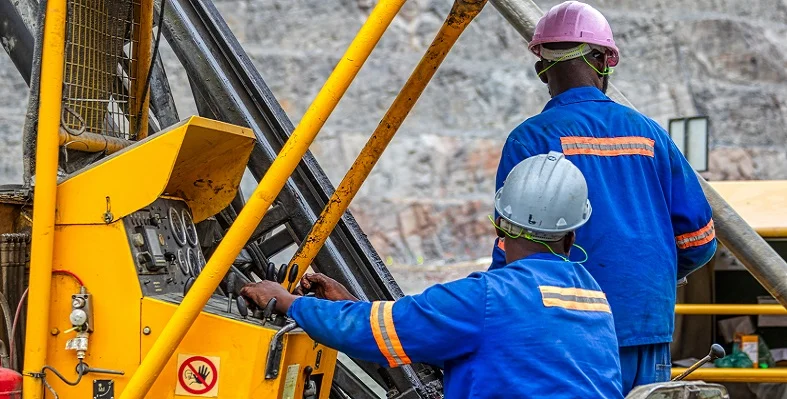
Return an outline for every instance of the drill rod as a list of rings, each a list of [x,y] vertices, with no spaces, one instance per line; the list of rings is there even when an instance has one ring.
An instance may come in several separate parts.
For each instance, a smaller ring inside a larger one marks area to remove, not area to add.
[[[413,107],[446,56],[461,34],[483,8],[488,0],[456,0],[450,12],[429,48],[388,110],[332,196],[307,236],[291,260],[288,267],[300,266],[298,280],[310,265],[370,173],[372,169]]]

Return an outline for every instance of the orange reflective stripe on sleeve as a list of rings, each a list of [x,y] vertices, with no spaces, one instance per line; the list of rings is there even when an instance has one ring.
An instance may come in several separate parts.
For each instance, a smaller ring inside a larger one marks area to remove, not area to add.
[[[395,328],[393,318],[393,307],[395,302],[383,302],[384,311],[385,331],[393,348],[395,356],[399,358],[404,364],[410,364],[411,361],[404,350]]]
[[[713,220],[711,219],[707,225],[696,231],[680,235],[676,237],[676,244],[679,249],[686,249],[703,245],[712,241],[715,237],[715,229]]]
[[[390,301],[377,301],[372,303],[370,318],[371,327],[374,338],[378,348],[388,361],[390,367],[396,367],[412,363],[405,353],[394,327],[393,321],[392,310],[394,302]]]
[[[388,361],[391,367],[395,367],[397,364],[390,351],[383,336],[381,325],[379,321],[379,316],[381,308],[381,302],[373,302],[370,314],[370,324],[373,335],[378,348]]]
[[[586,155],[607,156],[640,155],[654,157],[655,141],[646,137],[631,136],[611,138],[575,137],[561,137],[561,147],[565,155]]]

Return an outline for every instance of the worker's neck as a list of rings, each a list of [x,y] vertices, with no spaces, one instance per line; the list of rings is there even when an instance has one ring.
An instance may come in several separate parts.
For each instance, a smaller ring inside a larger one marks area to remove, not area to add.
[[[505,252],[506,252],[506,263],[510,263],[519,260],[523,259],[536,254],[553,254],[565,257],[569,257],[565,249],[564,240],[547,243],[538,243],[523,239],[517,239],[515,240],[507,240]]]
[[[564,82],[559,81],[550,81],[549,86],[549,92],[551,97],[553,98],[571,89],[583,87],[594,87],[600,90],[602,89],[594,82],[582,80],[574,81],[562,81]]]

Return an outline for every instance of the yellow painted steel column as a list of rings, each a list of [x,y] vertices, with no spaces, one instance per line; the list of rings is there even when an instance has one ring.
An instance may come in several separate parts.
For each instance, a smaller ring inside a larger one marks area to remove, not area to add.
[[[488,0],[456,0],[451,11],[429,48],[385,115],[346,175],[341,182],[307,236],[290,262],[288,266],[299,265],[299,279],[311,264],[367,177],[389,143],[413,107],[423,91],[448,53],[463,31],[483,8]]]
[[[43,382],[29,373],[40,373],[46,363],[47,343],[49,331],[49,312],[53,253],[59,143],[64,62],[66,0],[49,0],[46,9],[46,18],[44,30],[40,80],[39,120],[36,153],[36,169],[34,192],[28,308],[25,342],[23,394],[25,399],[38,399],[43,397]]]
[[[692,315],[787,315],[787,309],[779,304],[677,304],[675,310],[675,314]]]
[[[709,382],[741,382],[764,383],[787,383],[787,368],[779,368],[761,369],[749,368],[745,369],[739,368],[699,368],[687,376],[684,380],[701,380]],[[687,369],[685,368],[673,368],[670,373],[673,378],[679,375]]]
[[[189,292],[185,297],[121,394],[120,399],[143,398],[199,314],[264,215],[279,193],[333,110],[399,10],[406,0],[381,0],[374,9],[347,50],[286,143],[211,257]]]

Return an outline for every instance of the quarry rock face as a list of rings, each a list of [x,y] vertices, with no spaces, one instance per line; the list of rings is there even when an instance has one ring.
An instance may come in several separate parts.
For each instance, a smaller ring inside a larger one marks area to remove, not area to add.
[[[443,263],[490,256],[495,233],[486,215],[493,213],[494,177],[502,145],[509,132],[525,119],[540,112],[550,96],[532,69],[536,58],[528,53],[525,42],[490,4],[464,33],[375,168],[350,209],[385,261],[398,264]],[[742,1],[732,0],[588,0],[610,19],[622,59],[611,80],[639,110],[666,127],[670,118],[706,115],[710,118],[710,164],[706,179],[787,179],[787,22],[787,3],[781,0]],[[296,124],[376,2],[372,0],[214,0],[218,8],[295,124]],[[451,6],[451,0],[411,0],[406,3],[311,148],[333,182],[337,185],[427,48]],[[21,131],[28,90],[6,55],[0,57],[0,183],[21,181]],[[196,113],[184,72],[177,69],[178,61],[164,45],[162,50],[181,118]],[[537,1],[546,10],[559,1]]]

